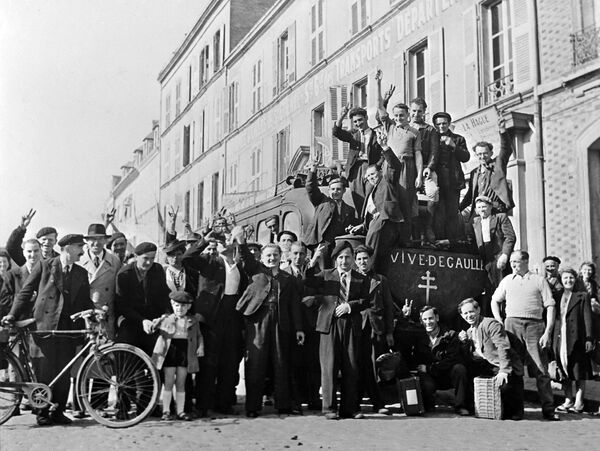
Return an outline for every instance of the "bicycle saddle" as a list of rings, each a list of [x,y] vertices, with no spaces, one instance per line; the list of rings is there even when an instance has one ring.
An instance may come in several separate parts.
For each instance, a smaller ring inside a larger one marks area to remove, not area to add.
[[[28,318],[28,319],[17,321],[14,322],[15,327],[20,328],[25,328],[32,324],[36,322],[35,318]]]

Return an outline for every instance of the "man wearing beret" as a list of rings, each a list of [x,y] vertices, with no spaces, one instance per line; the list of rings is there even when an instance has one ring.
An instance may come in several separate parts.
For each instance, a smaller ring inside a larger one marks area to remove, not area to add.
[[[356,211],[362,211],[365,196],[365,174],[367,167],[371,164],[380,163],[381,155],[381,150],[377,142],[376,135],[374,131],[368,126],[368,119],[367,112],[364,108],[356,107],[351,109],[348,103],[343,109],[339,118],[333,127],[332,135],[342,141],[349,143],[350,148],[348,153],[345,170],[347,178],[350,183],[350,188],[354,204]],[[342,128],[343,122],[348,113],[354,128],[351,132]]]
[[[563,290],[563,286],[562,286],[559,273],[559,269],[561,261],[558,257],[554,256],[546,256],[543,260],[544,269],[545,273],[545,277],[551,289],[552,293],[554,297],[561,295]]]
[[[169,307],[169,289],[166,282],[165,272],[162,266],[155,262],[157,248],[155,244],[147,242],[143,242],[134,247],[135,261],[123,266],[117,275],[115,307],[117,319],[117,341],[127,343],[139,347],[151,356],[156,337],[150,334],[152,330],[152,320],[167,312]],[[122,321],[119,316],[123,317]]]
[[[362,320],[361,312],[369,307],[369,285],[366,278],[353,269],[354,262],[352,245],[347,241],[342,241],[333,249],[332,256],[337,266],[333,269],[327,269],[315,274],[314,266],[309,267],[306,273],[305,285],[315,290],[317,296],[311,299],[319,302],[319,311],[317,319],[316,330],[320,335],[319,355],[321,368],[321,380],[323,404],[323,411],[327,419],[350,418],[362,419],[358,394],[359,372],[359,364],[358,359]],[[338,410],[336,394],[336,381],[339,370],[341,373],[341,400]],[[323,247],[319,246],[315,252],[320,253]],[[309,265],[315,262],[314,257]]]
[[[83,325],[73,324],[69,315],[94,307],[90,299],[90,290],[86,270],[75,264],[83,254],[84,239],[82,235],[70,234],[64,236],[58,243],[61,250],[59,256],[45,260],[34,266],[30,276],[16,297],[10,312],[2,321],[10,322],[31,308],[31,302],[38,293],[32,308],[37,330],[65,330],[82,328]],[[34,336],[35,346],[32,346],[32,354],[43,357],[35,360],[36,372],[39,381],[46,384],[50,383],[58,373],[75,355],[75,349],[81,340],[72,336]],[[53,387],[53,401],[57,403],[57,408],[51,415],[48,408],[37,411],[37,421],[39,425],[68,424],[72,421],[64,415],[70,383],[68,374],[64,374]]]
[[[331,267],[331,251],[335,245],[335,237],[345,234],[348,227],[358,223],[355,209],[342,200],[346,187],[346,180],[342,178],[334,178],[329,181],[329,197],[319,190],[316,170],[317,162],[315,161],[309,164],[309,172],[307,178],[306,188],[309,198],[315,209],[314,218],[308,226],[305,233],[304,241],[309,248],[313,249],[320,244],[325,244],[322,253],[323,262],[322,267]]]
[[[459,231],[459,225],[457,212],[459,203],[460,191],[466,186],[461,163],[469,162],[470,156],[464,137],[450,131],[451,115],[445,112],[439,112],[433,115],[433,122],[439,133],[439,149],[437,165],[437,171],[439,191],[439,200],[435,205],[433,211],[433,219],[434,231],[437,239],[456,239]]]
[[[10,235],[6,245],[6,249],[10,256],[18,266],[24,265],[26,260],[23,254],[22,244],[27,228],[36,212],[32,208],[28,213],[22,216],[21,223]],[[37,232],[36,237],[40,244],[42,259],[45,260],[60,255],[53,249],[57,242],[57,238],[58,234],[56,229],[52,227],[43,227]]]

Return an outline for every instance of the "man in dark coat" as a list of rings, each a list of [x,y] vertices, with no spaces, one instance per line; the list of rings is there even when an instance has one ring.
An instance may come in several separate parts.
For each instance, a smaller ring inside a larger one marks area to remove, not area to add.
[[[458,209],[461,190],[465,187],[465,179],[461,164],[466,162],[471,158],[464,137],[450,131],[451,117],[447,112],[439,112],[433,115],[433,122],[438,131],[440,140],[436,174],[438,178],[439,198],[433,209],[433,222],[436,239],[456,239],[459,235]]]
[[[37,330],[66,330],[83,328],[83,324],[74,324],[70,318],[72,314],[95,307],[91,300],[87,272],[82,268],[75,264],[83,254],[83,235],[70,234],[63,237],[58,243],[61,249],[60,255],[40,262],[34,266],[30,275],[15,299],[10,312],[2,321],[10,322],[25,312],[33,311]],[[81,338],[72,336],[34,335],[34,343],[43,358],[36,359],[36,373],[39,382],[49,384],[56,376],[76,354],[76,346],[81,343]],[[57,408],[50,415],[49,408],[38,410],[37,421],[39,425],[68,424],[72,421],[64,415],[70,384],[68,373],[62,376],[52,388],[53,402],[57,403]]]
[[[117,276],[115,307],[117,320],[117,336],[116,341],[130,344],[138,347],[151,356],[156,338],[152,333],[152,321],[168,311],[169,307],[169,291],[164,270],[160,264],[154,262],[157,248],[153,243],[143,242],[134,248],[135,261],[122,267]]]
[[[362,211],[365,197],[365,173],[368,166],[372,164],[381,163],[381,150],[377,141],[377,137],[375,131],[369,127],[367,113],[365,109],[361,108],[352,108],[351,110],[349,105],[345,105],[339,118],[333,126],[332,135],[342,141],[349,143],[349,150],[347,158],[345,171],[347,179],[350,183],[350,188],[354,205],[355,211]],[[342,128],[343,121],[348,113],[354,127],[351,132]]]
[[[362,311],[369,307],[369,286],[366,278],[351,268],[354,263],[352,245],[347,241],[343,241],[335,247],[332,256],[336,263],[336,268],[322,271],[314,275],[314,267],[307,270],[306,285],[314,289],[317,294],[315,298],[319,304],[319,313],[317,319],[316,329],[320,334],[320,356],[323,411],[327,419],[350,418],[363,418],[360,408],[358,391],[359,375],[359,353],[362,324]],[[342,376],[341,399],[338,410],[336,392],[336,381],[339,370]],[[321,245],[316,252],[322,250]]]
[[[10,256],[19,267],[26,263],[26,259],[23,253],[22,244],[27,228],[36,212],[32,208],[27,215],[22,216],[21,223],[10,235],[6,245],[6,249]],[[52,227],[43,227],[37,232],[36,237],[40,244],[42,259],[47,259],[55,257],[59,255],[54,249],[57,239],[58,234],[56,229]]]

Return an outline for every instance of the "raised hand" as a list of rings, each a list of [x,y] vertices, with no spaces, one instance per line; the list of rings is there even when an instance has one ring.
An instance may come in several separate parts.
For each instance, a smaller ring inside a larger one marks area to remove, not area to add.
[[[412,309],[413,300],[411,300],[409,301],[406,297],[405,299],[405,303],[402,308],[402,312],[403,316],[407,318],[410,317]]]
[[[383,98],[384,102],[388,102],[394,93],[396,88],[395,85],[391,84],[389,89],[384,93]]]
[[[388,136],[386,132],[380,128],[377,131],[377,141],[380,146],[384,149],[387,149],[388,145]]]
[[[382,80],[382,71],[379,67],[376,71],[375,76],[375,80],[380,81]]]
[[[105,226],[107,227],[111,224],[112,224],[115,218],[116,213],[116,209],[114,208],[112,208],[112,210],[106,214],[105,219]]]
[[[32,209],[30,209],[30,211],[21,217],[21,227],[26,228],[27,228],[36,212],[36,210]]]

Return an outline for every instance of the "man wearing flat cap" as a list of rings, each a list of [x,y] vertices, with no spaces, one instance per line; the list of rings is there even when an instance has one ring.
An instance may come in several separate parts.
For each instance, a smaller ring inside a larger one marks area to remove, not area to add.
[[[433,115],[433,122],[439,133],[439,146],[437,166],[437,171],[439,191],[439,199],[433,208],[433,220],[434,232],[437,239],[457,239],[459,231],[458,212],[460,192],[465,186],[464,175],[461,164],[469,161],[470,156],[464,137],[454,133],[450,129],[452,119],[449,113],[439,112]]]
[[[23,254],[22,244],[27,228],[36,212],[32,208],[28,213],[22,216],[21,223],[10,235],[6,245],[6,249],[10,256],[18,266],[24,265],[26,260]],[[57,238],[58,234],[56,229],[52,227],[43,227],[36,233],[36,238],[40,244],[41,255],[44,260],[60,255],[53,249],[57,242]]]
[[[339,140],[349,143],[350,148],[348,153],[345,170],[347,178],[350,183],[350,188],[354,204],[356,211],[362,211],[365,196],[365,174],[367,167],[371,164],[380,163],[381,155],[381,150],[377,142],[377,138],[375,132],[368,126],[368,120],[367,111],[361,107],[350,108],[350,103],[342,109],[340,117],[333,126],[332,135]],[[342,128],[343,122],[348,113],[353,126],[353,130],[349,131]]]
[[[115,307],[117,319],[117,342],[123,342],[139,347],[151,357],[156,337],[149,334],[152,330],[152,320],[167,312],[169,307],[169,289],[166,282],[165,272],[162,266],[155,262],[157,248],[155,244],[143,241],[134,248],[135,257],[134,261],[122,267],[117,276]]]
[[[318,186],[316,168],[318,162],[314,161],[309,164],[309,170],[307,178],[306,189],[309,198],[315,209],[313,220],[307,227],[303,241],[310,249],[314,249],[317,245],[324,244],[325,248],[322,253],[323,262],[320,262],[321,267],[328,268],[332,266],[330,254],[335,245],[335,237],[346,234],[346,229],[350,226],[357,224],[356,211],[342,199],[346,189],[346,180],[342,178],[334,178],[329,181],[329,196],[325,195]]]
[[[369,285],[366,278],[353,269],[354,261],[352,245],[347,241],[341,241],[334,249],[332,253],[336,268],[323,270],[316,274],[313,265],[307,269],[305,285],[314,290],[317,295],[313,299],[320,303],[316,326],[316,331],[320,333],[319,357],[321,368],[321,380],[323,404],[323,411],[327,419],[350,418],[363,418],[360,408],[358,392],[359,374],[359,345],[362,328],[362,319],[361,312],[369,307]],[[342,376],[341,399],[338,409],[336,394],[336,381],[339,370]]]
[[[562,286],[559,273],[559,269],[561,261],[558,257],[549,255],[544,258],[543,261],[545,276],[547,281],[550,286],[553,296],[556,300],[556,297],[561,295],[563,290],[563,286]]]
[[[106,234],[106,230],[104,224],[91,224],[88,228],[87,234],[84,238],[86,245],[86,249],[79,263],[88,273],[88,279],[90,286],[90,296],[96,308],[101,310],[105,305],[108,309],[106,320],[107,334],[109,339],[113,340],[115,336],[115,318],[114,305],[116,285],[116,277],[122,265],[119,257],[106,250],[105,246],[110,236]]]
[[[90,291],[86,270],[75,264],[83,254],[84,235],[70,234],[62,237],[58,244],[61,250],[59,256],[44,260],[34,266],[30,276],[16,297],[10,312],[2,321],[10,322],[19,317],[21,313],[31,308],[30,304],[37,293],[32,310],[37,330],[66,330],[83,328],[83,324],[74,324],[69,315],[94,307],[90,299]],[[76,346],[81,342],[79,337],[67,336],[34,336],[35,345],[31,349],[32,355],[36,355],[35,368],[39,382],[47,384],[51,382],[62,368],[75,356]],[[37,421],[39,425],[68,424],[72,421],[64,415],[70,383],[68,374],[64,374],[53,387],[53,402],[57,402],[57,409],[50,413],[48,408],[37,411]]]

